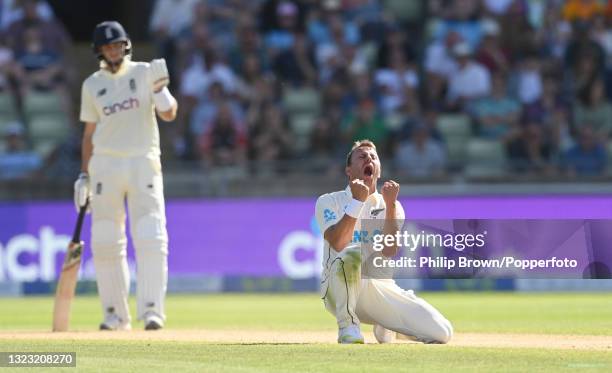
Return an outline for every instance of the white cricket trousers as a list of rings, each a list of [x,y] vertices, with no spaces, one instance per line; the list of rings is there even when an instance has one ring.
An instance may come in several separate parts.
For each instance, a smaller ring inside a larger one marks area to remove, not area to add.
[[[446,343],[452,338],[453,330],[451,323],[436,309],[423,299],[416,296],[412,290],[405,290],[401,288],[391,279],[361,279],[361,255],[358,247],[345,249],[331,264],[321,290],[326,309],[336,317],[340,329],[352,325],[358,325],[362,322],[368,324],[378,324],[386,328],[425,343]]]
[[[90,177],[92,196],[92,222],[91,243],[99,293],[105,317],[115,314],[125,323],[131,322],[127,300],[129,294],[130,276],[128,268],[126,252],[127,241],[126,234],[126,199],[129,215],[130,235],[135,249],[137,270],[137,309],[138,319],[142,319],[147,311],[152,311],[165,320],[164,301],[167,285],[167,265],[168,243],[163,192],[163,181],[159,156],[122,157],[95,154],[90,160],[88,169]]]

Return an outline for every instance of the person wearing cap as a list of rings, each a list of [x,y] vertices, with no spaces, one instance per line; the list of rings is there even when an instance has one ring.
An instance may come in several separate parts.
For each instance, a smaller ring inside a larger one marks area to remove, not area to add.
[[[19,122],[14,122],[8,124],[4,130],[4,151],[0,153],[0,180],[10,180],[23,179],[33,176],[42,166],[42,159],[37,153],[27,150],[24,136],[25,132],[23,127]]]
[[[167,284],[167,264],[168,246],[160,153],[160,142],[156,114],[164,121],[175,120],[178,104],[168,89],[169,76],[165,60],[157,59],[148,63],[131,61],[131,42],[123,27],[117,21],[105,21],[95,27],[93,38],[93,50],[100,63],[100,69],[87,78],[82,86],[80,118],[85,124],[82,145],[82,161],[81,172],[75,184],[75,203],[77,210],[90,205],[92,213],[92,250],[99,293],[104,314],[100,330],[130,330],[131,320],[127,300],[130,282],[126,251],[126,199],[129,212],[131,235],[136,251],[137,277],[137,318],[144,321],[146,330],[162,329],[165,318],[164,303]]]
[[[457,70],[451,77],[449,83],[447,99],[449,107],[456,109],[460,109],[468,101],[483,97],[489,93],[491,84],[489,71],[483,66],[473,60],[471,47],[464,41],[453,46],[452,51],[458,66]]]

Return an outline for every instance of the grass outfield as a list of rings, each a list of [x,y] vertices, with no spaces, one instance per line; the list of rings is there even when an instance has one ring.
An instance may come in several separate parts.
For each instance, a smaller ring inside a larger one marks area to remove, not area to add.
[[[546,370],[612,371],[612,297],[605,293],[540,293],[526,294],[504,293],[420,293],[424,298],[441,310],[454,325],[457,338],[448,345],[426,345],[407,343],[385,345],[341,346],[334,343],[335,323],[315,294],[273,295],[213,295],[169,296],[167,302],[168,323],[164,332],[99,333],[94,331],[102,317],[98,299],[94,297],[78,297],[74,303],[71,328],[80,333],[58,334],[47,333],[51,323],[52,297],[8,298],[0,299],[0,351],[76,351],[78,370],[110,371],[150,369],[184,371],[294,372],[309,371],[393,371],[402,370],[505,371]],[[548,336],[556,348],[522,343],[521,335]],[[494,336],[490,345],[469,345],[471,336],[478,337],[487,333]],[[364,325],[364,335],[371,342],[371,327]],[[557,341],[569,338],[569,345],[558,346]],[[590,340],[598,341],[597,348],[589,348]],[[142,324],[134,321],[134,329],[142,329]]]

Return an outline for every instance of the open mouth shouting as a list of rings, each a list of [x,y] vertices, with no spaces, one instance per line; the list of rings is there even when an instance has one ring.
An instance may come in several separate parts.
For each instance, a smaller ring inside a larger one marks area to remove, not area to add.
[[[364,166],[363,171],[364,178],[372,178],[374,174],[374,167],[372,164],[368,164]]]

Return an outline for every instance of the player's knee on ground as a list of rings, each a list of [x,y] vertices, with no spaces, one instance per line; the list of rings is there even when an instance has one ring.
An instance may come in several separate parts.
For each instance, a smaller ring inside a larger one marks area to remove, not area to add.
[[[165,225],[163,219],[159,216],[151,214],[152,215],[146,215],[142,217],[136,222],[133,234],[134,243],[138,250],[141,250],[149,252],[156,252],[167,256],[167,248],[168,240]]]
[[[125,255],[125,248],[127,241],[125,234],[120,224],[111,220],[100,220],[94,222],[92,225],[92,251],[96,260],[111,259]]]

